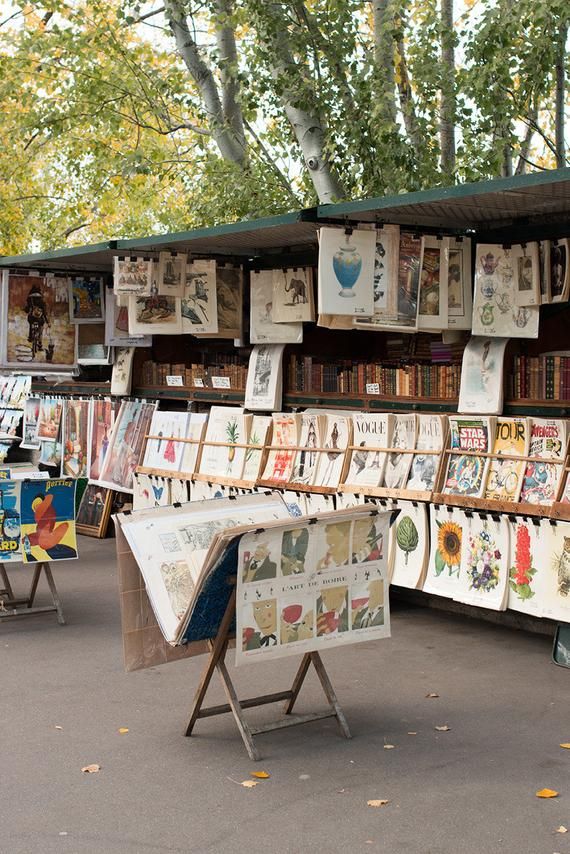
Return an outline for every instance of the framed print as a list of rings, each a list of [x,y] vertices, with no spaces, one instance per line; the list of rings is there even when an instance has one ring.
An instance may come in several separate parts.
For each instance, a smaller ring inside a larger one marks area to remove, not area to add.
[[[550,257],[549,274],[551,302],[554,303],[567,301],[570,294],[570,265],[569,260],[570,239],[566,238],[561,240],[552,240],[550,243]]]
[[[78,510],[76,521],[76,527],[77,533],[102,539],[106,535],[113,501],[113,491],[95,484],[88,484],[83,494]]]
[[[104,284],[102,276],[72,276],[68,278],[69,288],[69,301],[70,319],[72,323],[100,323],[104,321]]]
[[[5,333],[3,348],[3,362],[7,367],[46,372],[57,370],[71,370],[76,364],[76,325],[71,323],[69,315],[69,292],[67,279],[50,275],[8,275],[4,277],[3,300],[3,313]]]
[[[425,330],[438,331],[447,328],[448,314],[448,279],[445,268],[446,264],[445,253],[442,239],[423,235],[422,242],[418,302],[418,329]]]
[[[540,258],[539,245],[536,241],[525,244],[517,244],[513,249],[516,261],[516,277],[515,304],[519,306],[537,306],[541,304],[540,265]]]

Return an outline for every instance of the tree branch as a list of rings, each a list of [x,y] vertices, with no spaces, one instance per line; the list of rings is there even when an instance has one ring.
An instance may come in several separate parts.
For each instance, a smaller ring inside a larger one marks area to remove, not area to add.
[[[243,117],[241,107],[238,101],[239,94],[238,69],[238,60],[234,29],[230,22],[233,11],[232,0],[214,0],[216,23],[216,40],[218,51],[218,62],[222,87],[222,107],[225,121],[231,126],[236,137],[240,142],[245,151],[246,146]]]

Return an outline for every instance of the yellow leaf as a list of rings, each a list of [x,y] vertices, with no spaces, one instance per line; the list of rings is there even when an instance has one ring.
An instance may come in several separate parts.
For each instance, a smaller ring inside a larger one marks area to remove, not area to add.
[[[96,764],[91,764],[82,768],[81,771],[85,773],[95,773],[99,772],[100,768],[100,765]]]
[[[536,796],[540,798],[553,798],[557,797],[559,793],[557,791],[546,788],[544,788],[536,792]]]
[[[435,726],[435,730],[441,732],[445,732],[450,731],[451,728],[447,725],[442,725],[444,726]]]
[[[125,727],[120,727],[118,731],[119,734],[125,734],[129,732],[129,729]]]
[[[570,743],[562,743],[561,742],[560,747],[566,749],[570,749]]]
[[[242,782],[241,781],[241,786],[245,787],[246,788],[252,788],[258,785],[257,781],[251,780],[246,780]]]
[[[58,730],[63,730],[63,727],[58,725],[55,725],[55,729]]]
[[[426,698],[439,698],[439,694],[438,694],[434,692],[431,692],[426,695]]]
[[[390,802],[389,800],[383,799],[372,799],[374,800],[369,800],[367,801],[367,805],[371,807],[381,807],[389,804]]]
[[[394,749],[395,746],[391,744],[385,744],[383,748],[387,750]]]
[[[258,779],[268,779],[270,776],[270,774],[264,771],[257,771],[255,772],[251,772],[251,776],[252,776]]]
[[[556,830],[557,833],[564,834],[568,832],[568,830],[565,826],[561,825]]]
[[[413,731],[409,731],[407,734],[411,736],[413,736],[417,735],[417,732]]]

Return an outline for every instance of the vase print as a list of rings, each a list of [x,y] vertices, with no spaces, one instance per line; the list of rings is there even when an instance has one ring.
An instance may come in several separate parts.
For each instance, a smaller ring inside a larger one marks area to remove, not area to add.
[[[353,298],[355,294],[353,289],[359,277],[362,267],[362,258],[354,246],[350,244],[350,235],[346,234],[345,245],[339,247],[333,258],[333,268],[336,276],[341,286],[341,290],[338,295],[345,298]]]

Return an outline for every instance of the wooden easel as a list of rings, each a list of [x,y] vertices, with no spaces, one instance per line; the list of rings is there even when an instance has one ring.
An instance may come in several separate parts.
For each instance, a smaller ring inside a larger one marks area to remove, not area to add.
[[[234,587],[215,638],[208,640],[209,656],[198,686],[191,709],[191,714],[185,735],[190,737],[198,719],[231,712],[251,760],[258,761],[261,757],[254,741],[254,736],[279,729],[330,717],[336,717],[341,733],[346,738],[352,738],[347,723],[321,658],[318,652],[305,653],[290,689],[243,700],[239,700],[225,663],[225,657],[231,637],[229,631],[235,616],[236,604],[235,578],[228,580]],[[292,715],[294,706],[311,663],[313,664],[330,707],[327,711],[298,715]],[[285,718],[255,727],[248,724],[243,709],[285,701],[284,712]],[[207,690],[215,670],[217,670],[229,703],[202,708]]]
[[[28,594],[24,597],[15,597],[8,575],[6,566],[0,563],[0,621],[5,619],[55,611],[60,625],[64,625],[65,621],[61,603],[49,564],[48,562],[35,563],[33,577]],[[42,571],[43,570],[53,601],[52,605],[38,607],[33,605]]]

